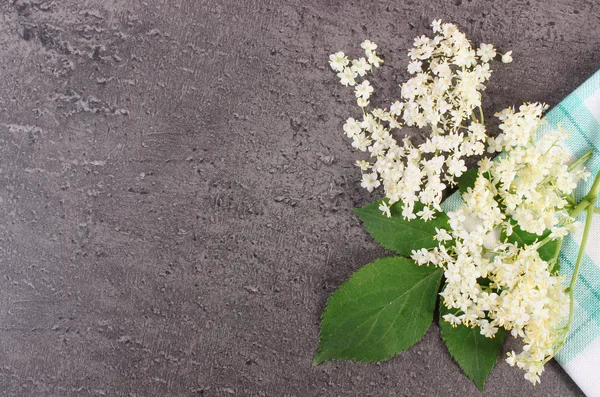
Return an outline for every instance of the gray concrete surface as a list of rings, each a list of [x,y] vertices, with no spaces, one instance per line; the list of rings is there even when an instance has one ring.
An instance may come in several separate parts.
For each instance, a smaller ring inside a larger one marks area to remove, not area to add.
[[[352,166],[356,158],[341,131],[341,121],[357,111],[351,92],[338,85],[326,62],[328,54],[340,49],[356,56],[365,37],[377,42],[386,61],[373,80],[383,98],[393,98],[405,76],[405,51],[434,17],[458,23],[474,41],[487,41],[514,52],[515,63],[497,67],[486,95],[487,112],[525,101],[558,102],[600,67],[600,5],[597,0],[499,1],[319,1],[71,0],[6,0],[0,3],[0,396],[477,396],[481,394],[446,354],[437,325],[431,327],[421,344],[381,365],[332,361],[314,369],[311,362],[318,338],[319,317],[327,298],[356,268],[386,253],[376,246],[350,210],[373,199],[359,187],[359,171]],[[580,396],[580,392],[556,363],[551,362],[540,386],[532,387],[518,371],[500,362],[488,379],[486,396]]]

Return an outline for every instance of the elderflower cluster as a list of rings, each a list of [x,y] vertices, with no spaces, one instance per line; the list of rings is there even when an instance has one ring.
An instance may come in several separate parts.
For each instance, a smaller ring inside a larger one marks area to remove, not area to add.
[[[413,251],[412,258],[420,265],[431,263],[444,269],[447,284],[441,294],[444,304],[451,312],[443,317],[454,326],[461,324],[471,327],[479,327],[483,336],[494,337],[500,326],[510,331],[513,336],[522,338],[525,346],[520,354],[510,352],[507,362],[525,370],[527,379],[536,384],[546,362],[554,356],[567,331],[564,325],[569,309],[569,298],[565,290],[563,278],[552,271],[557,258],[547,262],[540,257],[538,249],[549,241],[561,238],[569,232],[574,221],[565,209],[568,203],[564,197],[570,195],[580,179],[588,176],[583,170],[570,170],[566,163],[570,160],[569,153],[559,142],[565,138],[564,130],[550,131],[533,143],[544,105],[538,104],[524,104],[517,113],[511,108],[497,114],[501,121],[502,133],[496,138],[490,138],[490,150],[501,150],[505,153],[493,162],[486,158],[480,160],[478,175],[474,185],[462,194],[463,204],[456,210],[448,213],[450,231],[439,230],[436,239],[441,243],[434,249]],[[518,246],[505,240],[516,228],[528,232],[548,236],[530,245]],[[451,240],[455,242],[451,247],[445,242]]]
[[[399,201],[403,203],[402,216],[407,219],[419,218],[426,220],[433,219],[434,209],[439,210],[443,191],[467,170],[463,157],[483,154],[487,137],[481,107],[481,92],[491,73],[489,62],[498,55],[492,44],[483,44],[474,49],[466,37],[455,25],[437,20],[432,25],[435,36],[431,38],[422,36],[415,39],[414,48],[410,49],[408,71],[413,77],[401,85],[401,98],[393,103],[389,109],[366,110],[374,90],[370,82],[364,77],[383,62],[374,51],[378,46],[367,40],[361,44],[366,56],[351,60],[342,52],[330,55],[330,64],[344,86],[354,86],[358,106],[364,110],[362,119],[347,118],[343,128],[345,134],[352,139],[352,146],[360,151],[369,153],[371,161],[361,160],[357,162],[363,173],[361,185],[370,192],[382,185],[387,199],[380,209],[390,217],[389,206]],[[431,129],[431,136],[419,145],[415,145],[406,137],[399,143],[392,134],[404,125]],[[415,202],[420,202],[425,205],[423,210],[415,213]],[[511,62],[510,52],[501,57],[504,62]]]
[[[543,111],[547,107],[541,104],[523,104],[516,113],[511,107],[495,115],[502,121],[500,128],[503,132],[496,137],[488,139],[488,150],[504,151],[506,155],[500,157],[489,171],[501,203],[505,206],[505,213],[513,218],[522,230],[541,236],[547,230],[551,231],[553,237],[564,237],[568,232],[567,226],[573,221],[564,208],[569,204],[565,197],[570,196],[581,178],[586,178],[590,175],[583,170],[569,171],[568,164],[571,154],[558,143],[567,138],[564,130],[560,129],[547,133],[533,144]]]

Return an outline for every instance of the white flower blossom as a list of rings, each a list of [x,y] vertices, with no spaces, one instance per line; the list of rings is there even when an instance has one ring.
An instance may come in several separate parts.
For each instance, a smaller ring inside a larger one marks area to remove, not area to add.
[[[378,208],[381,211],[389,218],[391,217],[391,212],[389,204],[384,201],[382,201]]]
[[[415,74],[419,72],[422,72],[422,62],[420,61],[413,61],[410,63],[409,64],[407,69],[410,74]]]
[[[512,55],[512,51],[508,51],[508,52],[503,55],[502,55],[501,59],[503,63],[510,63],[514,60],[513,59],[511,55]]]
[[[369,173],[363,175],[361,186],[366,189],[370,192],[372,192],[374,188],[376,188],[380,186],[380,181],[376,178],[378,177],[377,173]]]
[[[337,72],[342,72],[347,65],[349,64],[349,60],[348,59],[343,52],[338,52],[334,54],[331,54],[329,57],[330,61],[329,62],[332,69]]]
[[[366,40],[361,43],[361,48],[365,49],[367,51],[372,51],[376,50],[377,46],[376,44],[368,40]]]
[[[480,57],[483,62],[488,62],[493,59],[496,55],[496,51],[493,45],[489,44],[486,44],[482,43],[477,51],[477,55]]]
[[[358,74],[350,68],[349,67],[345,67],[342,71],[337,74],[337,75],[340,79],[340,83],[345,86],[352,86],[356,85],[356,80],[355,80],[358,76]]]
[[[436,227],[435,230],[436,230],[436,234],[434,237],[434,239],[441,242],[444,241],[449,241],[453,239],[451,235],[444,229],[440,229]]]
[[[370,70],[371,72],[371,66],[367,61],[365,58],[360,58],[352,61],[352,64],[351,69],[355,72],[360,76],[365,76]]]
[[[351,138],[356,134],[360,133],[362,129],[360,126],[360,123],[353,118],[348,118],[345,123],[343,127],[343,129],[346,135],[350,138]]]
[[[369,100],[362,97],[358,97],[360,98],[357,98],[357,105],[362,108],[364,108],[368,106],[369,104]]]
[[[364,80],[361,84],[357,85],[355,89],[355,94],[357,98],[361,98],[365,100],[368,100],[371,94],[374,90],[369,81],[368,80]]]

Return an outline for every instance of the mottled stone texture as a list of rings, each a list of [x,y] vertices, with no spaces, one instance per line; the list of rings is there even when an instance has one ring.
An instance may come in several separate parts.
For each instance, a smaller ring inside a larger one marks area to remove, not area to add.
[[[474,41],[488,41],[505,50],[512,49],[515,61],[512,65],[497,64],[485,98],[488,115],[504,106],[532,100],[556,104],[600,67],[600,5],[597,0],[322,1],[70,0],[5,0],[0,3],[0,395],[16,396],[480,396],[445,351],[437,325],[432,326],[422,342],[392,360],[379,364],[332,362],[313,368],[311,361],[317,343],[319,318],[328,296],[358,267],[383,254],[350,210],[373,199],[360,188],[350,144],[340,131],[343,118],[359,114],[350,90],[340,86],[326,63],[328,54],[339,49],[356,56],[365,37],[377,42],[386,62],[372,80],[381,97],[392,99],[398,92],[397,84],[407,77],[405,51],[435,17],[458,23]],[[575,396],[582,395],[557,364],[551,362],[540,386],[532,388],[519,372],[502,363],[493,370],[487,384],[486,396]]]

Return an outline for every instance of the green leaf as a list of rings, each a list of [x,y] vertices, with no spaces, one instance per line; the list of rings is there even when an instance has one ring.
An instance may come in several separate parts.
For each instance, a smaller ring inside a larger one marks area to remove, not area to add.
[[[551,231],[546,231],[542,236],[524,231],[516,224],[513,224],[513,233],[508,237],[503,229],[501,236],[501,240],[507,239],[511,243],[516,243],[520,247],[533,244],[537,241],[541,241],[549,235]],[[548,242],[540,248],[538,250],[541,260],[548,261],[553,258],[558,244],[558,240]]]
[[[449,230],[448,219],[447,215],[443,212],[436,212],[435,219],[426,222],[418,218],[408,221],[401,216],[403,203],[397,202],[391,206],[391,215],[390,219],[379,210],[380,201],[376,201],[361,208],[355,208],[354,211],[364,224],[370,234],[379,244],[385,248],[393,250],[404,256],[410,256],[412,250],[417,250],[423,248],[429,249],[438,246],[438,242],[433,238],[436,234],[435,228],[443,228]],[[418,203],[415,207],[415,211],[422,209],[422,205]]]
[[[457,179],[459,190],[462,193],[466,192],[470,188],[474,188],[475,184],[478,174],[478,168],[473,168],[468,170],[459,177]]]
[[[473,381],[480,391],[484,391],[484,384],[490,372],[494,367],[503,345],[506,333],[505,329],[500,327],[494,338],[488,338],[480,334],[480,327],[472,328],[467,327],[462,324],[454,328],[446,321],[441,317],[450,312],[441,302],[440,307],[440,327],[442,331],[442,337],[451,355],[461,368],[466,375]]]
[[[331,359],[340,360],[345,359],[371,362],[385,360],[407,349],[420,340],[431,324],[441,278],[443,273],[442,269],[433,267],[419,266],[410,259],[398,257],[389,257],[376,260],[368,264],[354,273],[329,299],[322,317],[320,342],[314,361],[314,366]]]

